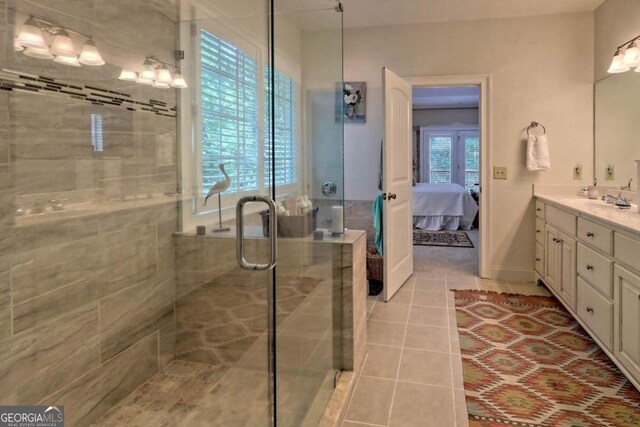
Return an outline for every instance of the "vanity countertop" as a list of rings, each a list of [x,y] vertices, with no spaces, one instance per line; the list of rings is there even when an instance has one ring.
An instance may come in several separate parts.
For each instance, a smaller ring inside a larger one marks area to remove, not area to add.
[[[553,194],[540,194],[536,193],[535,196],[541,200],[558,207],[572,210],[586,217],[591,217],[628,231],[635,233],[640,233],[640,216],[637,205],[633,204],[630,209],[620,209],[614,205],[607,204],[599,199],[592,200],[585,197]]]

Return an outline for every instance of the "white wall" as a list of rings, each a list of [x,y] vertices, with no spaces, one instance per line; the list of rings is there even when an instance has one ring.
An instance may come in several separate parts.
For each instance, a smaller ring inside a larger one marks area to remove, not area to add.
[[[490,200],[492,210],[490,260],[494,277],[533,278],[534,244],[534,214],[532,206],[532,184],[587,184],[572,181],[572,168],[577,163],[584,164],[584,177],[593,176],[593,45],[594,21],[592,12],[551,16],[407,25],[351,29],[345,30],[345,80],[367,81],[368,87],[367,123],[362,125],[348,124],[345,128],[345,159],[346,199],[369,200],[375,198],[379,146],[382,133],[381,112],[381,67],[386,66],[402,76],[425,76],[491,74],[491,113],[489,146],[491,165],[508,167],[508,181],[492,181]],[[524,167],[523,129],[534,119],[546,125],[551,147],[552,170],[541,173],[528,173]]]
[[[437,126],[455,124],[477,125],[479,122],[479,113],[477,108],[453,108],[448,109],[413,109],[413,126]]]
[[[608,76],[607,71],[617,46],[628,40],[640,34],[640,1],[636,0],[607,0],[595,11],[595,82]]]

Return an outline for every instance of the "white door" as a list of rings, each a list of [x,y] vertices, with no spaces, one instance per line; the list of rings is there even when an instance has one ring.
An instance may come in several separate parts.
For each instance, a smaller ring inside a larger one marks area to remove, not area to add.
[[[386,68],[382,68],[384,120],[385,127],[383,149],[383,191],[385,196],[383,212],[384,300],[388,301],[413,273],[413,229],[412,206],[412,135],[412,89],[411,85]]]

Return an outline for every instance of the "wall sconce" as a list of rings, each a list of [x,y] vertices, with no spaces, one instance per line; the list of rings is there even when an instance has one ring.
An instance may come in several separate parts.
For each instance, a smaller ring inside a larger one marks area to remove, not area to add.
[[[636,72],[640,72],[640,47],[638,43],[640,39],[640,34],[634,38],[624,43],[617,47],[615,53],[607,73],[620,73],[628,71],[634,67]]]
[[[177,67],[154,58],[155,57],[146,57],[143,63],[144,70],[139,73],[135,71],[127,69],[122,69],[118,79],[126,81],[131,81],[147,85],[151,85],[156,88],[166,89],[171,88],[188,88],[187,83]],[[174,68],[175,72],[172,76],[169,67]],[[177,61],[183,58],[181,54],[176,56]]]
[[[30,16],[23,25],[18,36],[14,39],[14,51],[23,51],[24,55],[35,58],[42,59],[52,59],[54,62],[77,67],[81,65],[98,66],[104,65],[105,63],[91,37],[79,32],[58,25],[40,18],[34,16]],[[68,33],[75,34],[85,39],[82,51],[80,55],[77,54],[72,40]],[[46,43],[43,33],[46,33],[53,37],[51,47]]]

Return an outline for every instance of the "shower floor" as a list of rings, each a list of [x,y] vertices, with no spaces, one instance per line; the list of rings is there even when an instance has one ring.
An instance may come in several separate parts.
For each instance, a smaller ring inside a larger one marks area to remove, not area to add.
[[[147,427],[151,425],[171,427],[193,426],[250,427],[268,427],[270,423],[268,369],[268,335],[262,332],[248,347],[239,359],[221,364],[209,364],[184,360],[173,361],[94,423],[94,427]],[[333,379],[335,374],[332,345],[334,339],[332,317],[328,316],[319,301],[326,301],[330,294],[330,287],[320,285],[314,287],[294,309],[280,318],[277,337],[278,360],[277,367],[279,424],[294,427],[317,425],[333,387]]]

